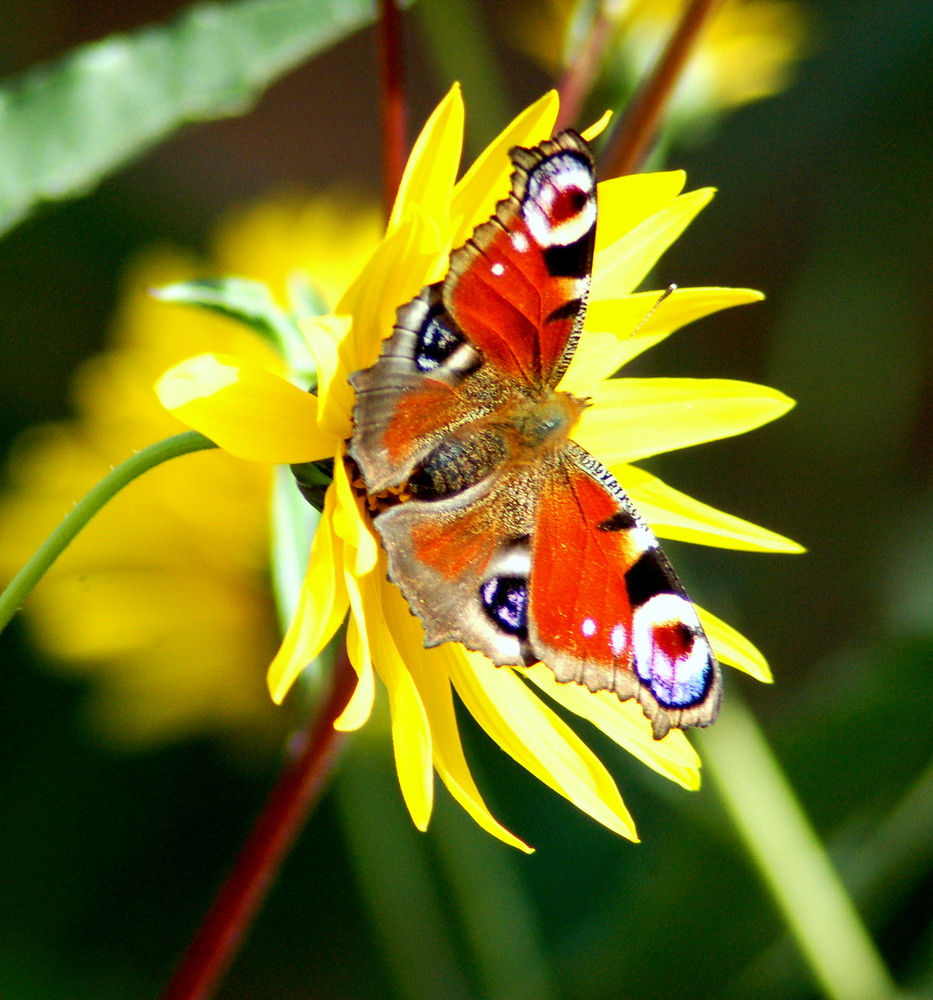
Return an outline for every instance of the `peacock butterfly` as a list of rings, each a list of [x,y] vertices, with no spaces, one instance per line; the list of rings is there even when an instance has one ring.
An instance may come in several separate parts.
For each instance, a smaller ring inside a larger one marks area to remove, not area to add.
[[[597,213],[595,166],[588,144],[569,129],[535,147],[511,149],[511,193],[461,247],[452,252],[448,274],[398,310],[396,325],[373,366],[350,376],[356,398],[350,455],[359,470],[388,559],[388,572],[424,625],[428,647],[452,640],[485,654],[497,665],[547,664],[559,682],[576,682],[593,691],[612,690],[623,700],[637,697],[659,740],[673,727],[706,726],[715,721],[721,697],[721,676],[696,612],[653,535],[611,473],[569,437],[588,402],[555,389],[571,360],[582,329],[591,276]]]

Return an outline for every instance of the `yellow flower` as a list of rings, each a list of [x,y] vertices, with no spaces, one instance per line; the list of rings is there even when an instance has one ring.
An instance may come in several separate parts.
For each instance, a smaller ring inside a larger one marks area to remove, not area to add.
[[[706,28],[689,61],[672,99],[672,110],[678,118],[687,119],[690,115],[733,107],[777,93],[788,85],[794,62],[805,48],[806,20],[801,6],[789,0],[725,0]],[[621,73],[630,86],[641,80],[669,36],[686,0],[606,0],[600,4],[610,22],[613,35],[611,46],[614,72]],[[524,46],[553,68],[563,68],[580,52],[582,20],[574,15],[582,6],[570,0],[547,0],[548,13],[543,17],[524,17],[516,33]],[[538,26],[530,35],[527,24]]]
[[[257,366],[232,356],[200,355],[167,372],[156,388],[166,408],[234,454],[253,460],[298,463],[334,456],[334,478],[314,540],[299,607],[268,675],[273,698],[280,702],[308,662],[320,652],[350,612],[346,645],[359,682],[337,728],[354,731],[369,718],[378,676],[388,691],[395,758],[402,792],[416,826],[426,829],[432,808],[434,771],[480,825],[509,844],[525,846],[492,817],[471,777],[458,735],[452,689],[491,737],[530,772],[606,826],[634,840],[634,824],[606,767],[533,689],[589,721],[657,771],[691,789],[698,785],[698,758],[680,730],[657,742],[637,704],[555,681],[546,667],[502,668],[454,643],[425,650],[421,625],[386,576],[385,558],[362,502],[352,488],[342,461],[350,434],[353,394],[347,380],[352,371],[372,365],[394,321],[396,308],[444,274],[451,249],[461,244],[509,190],[509,147],[533,145],[551,134],[557,111],[557,96],[548,94],[516,119],[456,184],[464,121],[460,92],[454,88],[428,121],[411,154],[385,237],[331,315],[302,323],[318,372],[318,396],[312,396]],[[680,195],[685,176],[678,172],[618,178],[599,185],[600,214],[590,310],[580,346],[560,388],[594,400],[573,436],[609,466],[660,535],[731,547],[796,552],[794,543],[686,497],[628,462],[656,453],[745,431],[780,415],[792,404],[784,395],[765,387],[721,380],[613,379],[605,376],[683,324],[725,307],[761,298],[755,292],[715,288],[679,290],[639,328],[659,293],[628,294],[711,197],[709,190]],[[704,611],[700,613],[718,657],[767,680],[767,666],[754,646]]]
[[[111,500],[52,567],[23,609],[32,637],[60,668],[89,679],[93,725],[109,740],[125,745],[143,745],[205,733],[280,739],[287,720],[269,703],[261,667],[274,653],[280,633],[268,583],[270,470],[216,451],[170,463],[150,473]],[[331,303],[379,239],[379,212],[333,196],[316,200],[296,196],[269,201],[239,212],[222,224],[207,263],[168,249],[147,251],[128,271],[108,350],[82,367],[74,383],[74,420],[30,429],[16,445],[8,470],[8,486],[0,501],[0,576],[9,580],[82,494],[133,451],[178,431],[177,423],[159,404],[150,387],[159,374],[194,350],[221,349],[273,368],[281,364],[276,354],[242,325],[204,311],[166,306],[152,297],[149,289],[175,281],[230,272],[266,281],[284,295],[288,276],[313,273],[320,296]],[[342,255],[332,254],[338,239]]]
[[[787,87],[793,63],[803,49],[805,37],[805,18],[800,5],[782,0],[727,0],[714,16],[678,86],[674,100],[687,110],[706,106],[727,108],[760,99]],[[683,4],[680,0],[630,0],[617,27],[625,34],[627,47],[632,54],[639,52],[643,60],[667,36]]]

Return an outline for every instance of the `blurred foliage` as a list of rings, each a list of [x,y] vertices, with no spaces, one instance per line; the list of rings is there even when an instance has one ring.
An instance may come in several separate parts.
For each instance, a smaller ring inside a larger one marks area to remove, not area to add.
[[[660,281],[762,287],[767,302],[696,324],[638,362],[638,373],[743,378],[773,384],[799,400],[791,416],[753,435],[658,459],[651,469],[703,500],[798,538],[811,552],[788,558],[668,546],[699,602],[720,610],[767,652],[777,683],[761,689],[730,672],[727,691],[746,695],[898,983],[918,997],[933,992],[933,777],[927,708],[933,695],[933,492],[930,307],[933,130],[932,8],[923,4],[808,0],[819,43],[789,91],[723,118],[703,146],[668,153],[668,165],[686,167],[691,188],[712,183],[721,190],[713,205],[662,262]],[[320,805],[219,995],[220,1000],[253,997],[552,997],[605,1000],[620,996],[804,1000],[820,996],[710,787],[688,795],[586,735],[613,768],[640,827],[641,845],[623,843],[544,790],[487,744],[464,716],[470,756],[494,812],[539,848],[527,859],[483,837],[443,796],[428,835],[413,830],[398,794],[385,739],[352,743],[330,794]],[[205,739],[128,756],[99,745],[82,725],[83,685],[50,677],[17,622],[3,634],[2,770],[0,995],[18,998],[121,1000],[157,996],[275,776],[271,763],[238,762]],[[156,240],[198,248],[221,211],[262,191],[339,180],[378,190],[374,39],[368,30],[345,40],[275,85],[248,117],[192,127],[107,179],[83,199],[47,207],[0,242],[0,350],[4,374],[0,427],[4,446],[31,423],[68,416],[68,376],[104,340],[122,271],[132,253]],[[90,21],[65,0],[10,0],[0,15],[0,64],[19,71],[83,42],[182,13],[181,3],[98,4]],[[462,38],[437,29],[444,0],[423,0],[433,10],[408,16],[413,122],[449,84],[432,70],[463,56]],[[550,82],[504,40],[514,28],[491,2],[478,10],[502,85],[488,107],[520,108]]]
[[[269,82],[372,18],[375,6],[366,0],[325,3],[320,0],[242,0],[225,5],[198,3],[165,27],[148,27],[82,47],[48,67],[38,68],[7,85],[0,109],[0,232],[15,224],[39,202],[79,195],[123,162],[190,121],[244,113]]]

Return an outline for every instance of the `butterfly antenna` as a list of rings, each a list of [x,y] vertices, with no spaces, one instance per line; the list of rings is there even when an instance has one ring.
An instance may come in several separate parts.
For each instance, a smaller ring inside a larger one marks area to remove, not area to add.
[[[645,325],[655,313],[661,305],[678,287],[675,283],[671,283],[661,294],[657,300],[641,320],[631,332],[630,338],[635,336]]]

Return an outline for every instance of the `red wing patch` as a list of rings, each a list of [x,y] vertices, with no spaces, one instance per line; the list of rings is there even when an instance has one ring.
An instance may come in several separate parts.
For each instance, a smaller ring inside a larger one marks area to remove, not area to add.
[[[418,389],[408,389],[399,395],[392,417],[382,437],[382,443],[392,464],[404,468],[415,449],[421,446],[424,440],[437,437],[439,428],[453,427],[471,414],[470,403],[443,382],[425,380]]]
[[[613,669],[630,670],[633,657],[633,612],[625,584],[625,573],[641,555],[641,547],[630,531],[604,531],[598,527],[618,514],[618,503],[603,487],[578,470],[567,467],[565,473],[548,478],[539,499],[533,547],[530,587],[530,615],[534,633],[548,645],[575,659],[600,664],[611,673]]]
[[[538,501],[529,585],[528,628],[533,651],[551,668],[559,680],[574,680],[594,690],[613,690],[622,698],[637,697],[653,724],[658,739],[673,725],[708,725],[717,715],[721,693],[721,677],[694,609],[650,530],[639,518],[610,474],[581,450],[570,445],[571,462],[563,462],[546,481]]]
[[[499,204],[495,218],[479,227],[471,239],[451,256],[451,270],[444,287],[444,301],[455,321],[488,362],[508,376],[532,386],[555,386],[567,365],[582,324],[589,286],[596,222],[595,182],[592,156],[582,141],[566,133],[561,142],[544,143],[537,151],[512,150],[517,172],[513,175],[513,195]]]

